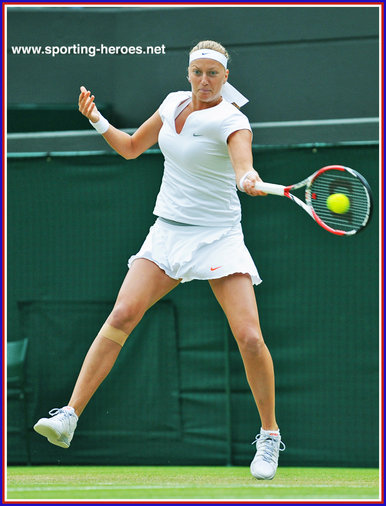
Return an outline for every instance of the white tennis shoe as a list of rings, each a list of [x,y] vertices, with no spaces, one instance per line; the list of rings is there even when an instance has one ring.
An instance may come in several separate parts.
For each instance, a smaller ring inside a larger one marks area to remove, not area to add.
[[[259,434],[256,437],[252,444],[256,443],[256,454],[250,466],[251,473],[256,479],[265,480],[270,480],[274,478],[278,466],[279,452],[285,450],[285,445],[281,440],[280,431],[268,431],[261,429]]]
[[[78,418],[73,408],[69,406],[64,407],[59,409],[55,408],[49,411],[52,418],[41,418],[34,426],[34,430],[41,435],[46,437],[50,443],[65,448],[69,447],[77,425]]]

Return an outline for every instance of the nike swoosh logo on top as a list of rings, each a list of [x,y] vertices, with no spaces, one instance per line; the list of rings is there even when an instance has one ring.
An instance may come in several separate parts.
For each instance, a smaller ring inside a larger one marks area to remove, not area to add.
[[[214,271],[222,267],[223,266],[219,266],[217,267],[211,267],[210,270],[213,271]]]

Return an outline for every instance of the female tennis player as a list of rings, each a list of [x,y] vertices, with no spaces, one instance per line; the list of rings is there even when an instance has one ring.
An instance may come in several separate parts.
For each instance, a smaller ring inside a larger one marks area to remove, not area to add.
[[[247,118],[239,109],[247,100],[228,83],[228,53],[222,45],[213,41],[201,41],[190,51],[188,73],[191,90],[170,93],[164,100],[157,111],[131,135],[116,129],[98,111],[92,94],[82,86],[79,98],[79,110],[115,150],[126,159],[134,159],[158,142],[165,159],[162,183],[153,211],[157,218],[138,253],[129,258],[129,268],[112,311],[88,351],[71,397],[67,406],[49,411],[52,418],[41,418],[33,428],[53,444],[66,448],[70,445],[78,419],[92,396],[112,368],[127,338],[140,321],[147,309],[181,283],[196,279],[209,281],[212,291],[224,311],[239,348],[247,377],[260,417],[261,429],[256,438],[256,454],[251,464],[251,474],[258,479],[272,479],[276,472],[280,450],[284,448],[275,416],[274,370],[271,356],[262,336],[253,286],[261,282],[257,269],[245,245],[241,225],[241,210],[236,187],[252,196],[264,194],[254,189],[254,184],[261,179],[253,168],[251,127]]]

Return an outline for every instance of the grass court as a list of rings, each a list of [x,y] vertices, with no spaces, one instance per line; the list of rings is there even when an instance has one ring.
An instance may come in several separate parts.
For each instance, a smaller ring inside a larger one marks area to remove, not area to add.
[[[276,477],[271,481],[259,481],[250,476],[248,467],[178,467],[72,466],[57,466],[9,467],[7,473],[7,500],[117,500],[216,500],[247,500],[256,501],[283,500],[379,500],[379,469],[335,468],[309,468],[279,467]]]

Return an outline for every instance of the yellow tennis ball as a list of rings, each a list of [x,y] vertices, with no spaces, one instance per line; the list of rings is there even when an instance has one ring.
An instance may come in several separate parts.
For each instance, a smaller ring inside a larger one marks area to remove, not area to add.
[[[339,214],[343,214],[347,212],[350,208],[350,202],[349,198],[345,195],[340,193],[334,193],[336,194],[331,194],[327,199],[327,206],[329,210],[335,213]]]

